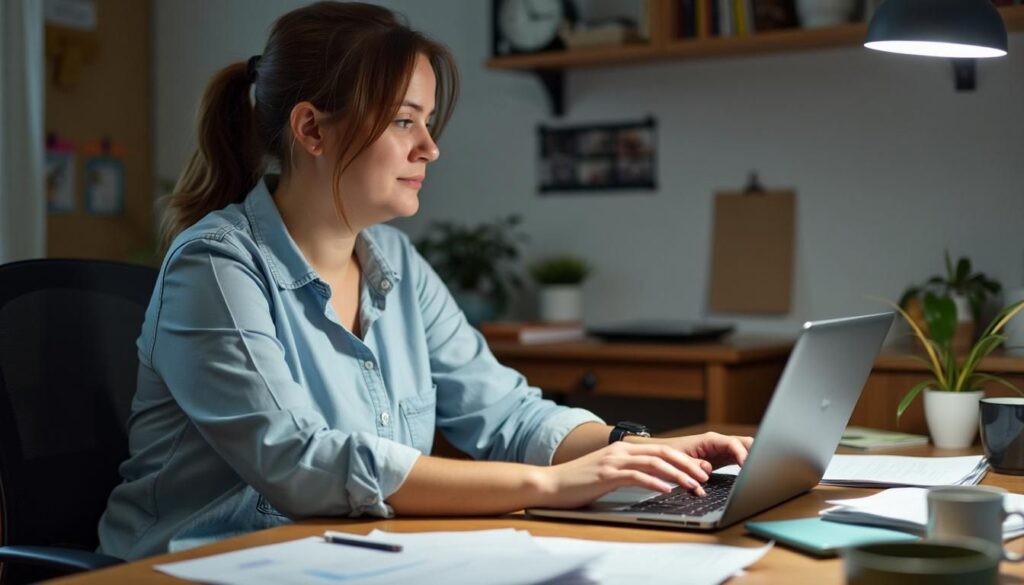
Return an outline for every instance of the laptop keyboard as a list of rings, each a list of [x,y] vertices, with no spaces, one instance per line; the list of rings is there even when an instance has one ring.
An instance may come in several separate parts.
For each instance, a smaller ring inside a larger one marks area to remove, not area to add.
[[[736,475],[712,474],[707,482],[702,486],[707,494],[703,497],[695,496],[690,490],[678,487],[668,494],[662,494],[633,504],[624,511],[694,516],[702,516],[708,513],[723,509],[734,484]]]

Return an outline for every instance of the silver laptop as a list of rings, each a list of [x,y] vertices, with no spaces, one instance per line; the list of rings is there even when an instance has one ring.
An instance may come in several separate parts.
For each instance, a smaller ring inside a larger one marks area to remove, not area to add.
[[[614,491],[587,507],[571,510],[539,508],[528,509],[527,513],[533,516],[708,530],[723,528],[801,494],[817,485],[834,453],[894,317],[893,313],[878,314],[806,323],[785,367],[760,425],[755,442],[739,475],[713,474],[704,487],[707,495],[701,498],[677,486],[669,495],[639,488],[625,488]]]

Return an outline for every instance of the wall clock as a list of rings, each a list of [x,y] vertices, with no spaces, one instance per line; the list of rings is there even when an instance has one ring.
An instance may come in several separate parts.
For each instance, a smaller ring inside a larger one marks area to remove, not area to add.
[[[569,0],[494,0],[492,13],[494,33],[494,54],[527,53],[555,50],[565,48],[558,34],[562,25],[575,23],[576,17],[575,8]]]

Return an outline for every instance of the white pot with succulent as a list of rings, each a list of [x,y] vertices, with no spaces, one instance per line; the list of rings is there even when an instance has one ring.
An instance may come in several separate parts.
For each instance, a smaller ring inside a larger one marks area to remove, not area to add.
[[[582,284],[590,271],[589,265],[581,259],[564,255],[543,259],[530,267],[530,273],[539,286],[539,320],[560,322],[571,321],[582,321]]]

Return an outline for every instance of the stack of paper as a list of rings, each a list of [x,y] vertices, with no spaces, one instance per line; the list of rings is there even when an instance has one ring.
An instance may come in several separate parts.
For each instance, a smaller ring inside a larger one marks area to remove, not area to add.
[[[987,461],[981,456],[943,457],[920,457],[877,455],[835,455],[827,468],[821,484],[854,487],[908,486],[925,487],[948,485],[976,485],[981,481],[988,469]]]
[[[946,485],[976,485],[981,481],[988,469],[987,461],[981,456],[945,457],[919,457],[876,455],[834,455],[825,471],[821,484],[850,487],[902,487],[906,486],[927,487]],[[740,468],[734,464],[715,470],[716,473],[737,474]]]
[[[705,544],[651,544],[600,542],[561,538],[534,538],[527,531],[501,529],[463,532],[393,533],[376,530],[369,535],[371,540],[402,545],[403,551],[397,553],[329,543],[317,537],[246,549],[199,559],[154,566],[156,570],[181,578],[217,584],[245,584],[334,583],[369,584],[407,582],[458,584],[465,583],[511,584],[556,581],[560,583],[677,583],[683,575],[687,583],[717,585],[760,559],[772,547],[747,548]]]
[[[871,496],[860,498],[828,501],[835,506],[819,512],[826,520],[876,526],[920,534],[925,533],[927,522],[927,490],[923,488],[896,488],[883,491]],[[1014,515],[1003,524],[1004,538],[1010,539],[1024,534],[1024,520]],[[1024,494],[1006,494],[1005,507],[1011,510],[1024,510]]]

